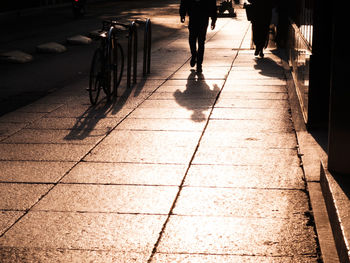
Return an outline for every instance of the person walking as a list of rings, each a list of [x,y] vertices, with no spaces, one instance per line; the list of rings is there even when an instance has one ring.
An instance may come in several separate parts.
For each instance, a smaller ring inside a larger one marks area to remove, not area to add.
[[[274,0],[248,0],[248,2],[252,4],[252,9],[254,10],[254,14],[252,20],[253,41],[256,48],[255,52],[255,56],[259,55],[260,57],[264,57],[263,49],[267,47],[269,38],[269,34],[270,24],[272,16],[272,10],[274,6]]]
[[[217,13],[216,0],[181,0],[180,8],[179,13],[180,13],[181,23],[184,23],[186,15],[190,16],[189,17],[189,44],[192,57],[191,56],[190,64],[192,68],[197,65],[196,69],[198,73],[202,73],[202,65],[204,54],[205,42],[206,38],[207,28],[209,24],[209,16],[211,19],[211,27],[212,31],[215,27],[217,18]],[[198,50],[197,47],[197,42],[198,44]]]

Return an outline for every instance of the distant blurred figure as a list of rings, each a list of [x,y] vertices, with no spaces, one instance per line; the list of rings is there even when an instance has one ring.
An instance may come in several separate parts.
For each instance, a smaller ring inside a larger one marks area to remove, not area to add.
[[[86,12],[86,0],[71,0],[72,4],[72,9],[74,17],[74,18],[78,18],[84,16]]]
[[[252,19],[253,41],[256,47],[255,54],[257,56],[264,57],[263,49],[267,46],[269,38],[269,34],[270,24],[272,16],[272,10],[274,6],[275,0],[248,0],[252,5],[253,11],[254,9],[254,14]]]
[[[179,11],[182,23],[184,23],[186,14],[189,15],[189,43],[192,57],[190,63],[191,67],[194,67],[197,63],[197,72],[200,73],[202,72],[202,65],[204,54],[204,48],[206,37],[207,29],[209,22],[209,16],[211,19],[211,27],[212,31],[215,27],[217,18],[217,13],[216,0],[181,0],[180,9]],[[198,43],[198,50],[197,47],[197,41]]]

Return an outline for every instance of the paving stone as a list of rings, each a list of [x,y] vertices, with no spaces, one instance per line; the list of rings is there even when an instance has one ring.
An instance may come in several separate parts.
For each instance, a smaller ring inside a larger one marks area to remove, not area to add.
[[[157,239],[166,218],[166,216],[154,215],[136,215],[105,213],[84,213],[40,212],[29,212],[4,235],[0,239],[0,247],[7,247],[7,249],[31,249],[44,248],[48,250],[53,249],[67,250],[65,249],[91,251],[107,251],[112,250],[125,253],[125,254],[137,252],[150,254]]]
[[[168,87],[179,86],[185,88],[186,88],[186,84],[189,87],[206,88],[210,87],[209,88],[210,90],[214,90],[217,87],[221,88],[223,85],[225,81],[223,80],[199,80],[192,80],[182,79],[184,80],[178,79],[172,80],[170,79],[163,85],[161,87],[165,86],[163,87],[170,86]]]
[[[56,183],[76,162],[41,162],[19,161],[0,161],[0,169],[3,173],[0,173],[0,182],[15,182],[48,183]]]
[[[308,210],[308,203],[307,196],[303,191],[297,190],[256,189],[244,188],[226,188],[184,187],[181,192],[176,204],[173,214],[181,215],[204,216],[232,216],[248,218],[253,217],[285,218],[298,217]]]
[[[107,131],[99,130],[90,130],[82,132],[75,130],[45,130],[27,129],[23,129],[3,142],[7,143],[48,143],[71,144],[96,144],[100,140],[106,135]]]
[[[0,249],[0,262],[7,263],[14,262],[15,258],[20,259],[21,262],[35,262],[58,263],[64,263],[68,262],[77,263],[86,263],[90,262],[99,263],[105,263],[109,262],[118,263],[132,262],[139,263],[146,262],[149,256],[149,253],[139,253],[130,251],[126,252],[122,252],[113,250],[104,250],[66,249],[56,248],[58,249],[38,248],[27,248],[9,247],[5,247]]]
[[[187,166],[185,165],[174,165],[148,164],[126,163],[98,163],[82,162],[72,169],[64,178],[61,182],[68,183],[79,183],[102,184],[138,185],[180,185],[182,179],[185,174]]]
[[[44,195],[45,195],[52,186],[53,185],[33,184],[26,184],[4,183],[0,183],[0,190],[2,198],[0,200],[0,209],[5,210],[26,210],[30,208]]]
[[[12,225],[25,213],[21,211],[0,211],[0,236]],[[3,248],[0,248],[0,253],[1,255],[1,252]],[[1,256],[0,255],[0,260],[1,260]],[[2,261],[0,262],[4,262],[6,261]]]
[[[53,104],[48,104],[35,102],[26,106],[22,107],[17,110],[18,112],[35,113],[48,113],[62,106],[62,104],[57,104],[59,103]]]
[[[46,115],[45,117],[49,117],[78,118],[96,118],[100,119],[107,118],[118,118],[125,117],[132,110],[128,109],[123,109],[115,108],[110,105],[103,104],[96,107],[92,108],[87,105],[73,105],[75,106],[66,105]]]
[[[170,164],[188,164],[190,161],[194,151],[195,151],[195,147],[187,146],[172,146],[167,144],[165,145],[161,145],[153,146],[150,148],[141,146],[136,149],[131,145],[128,147],[119,147],[116,145],[105,145],[102,147],[98,147],[85,157],[84,161],[95,162],[117,162],[140,163]]]
[[[178,187],[174,186],[153,186],[109,185],[58,185],[33,208],[33,211],[66,211],[73,212],[126,213],[161,214],[168,214],[174,199],[178,191]]]
[[[274,165],[278,164],[283,165],[288,165],[295,166],[299,165],[300,161],[297,156],[297,151],[290,149],[265,149],[255,148],[254,150],[247,148],[218,147],[217,147],[199,147],[198,151],[194,157],[193,164],[210,164],[243,165],[252,165],[261,166],[269,164],[270,165]]]
[[[232,92],[228,90],[226,90],[222,92],[220,96],[223,98],[228,99],[232,98],[235,99],[246,99],[265,100],[285,100],[287,103],[288,98],[288,94],[284,93],[270,92],[250,92],[234,91]]]
[[[201,140],[201,146],[205,146],[209,147],[215,145],[215,146],[232,147],[238,147],[261,148],[293,148],[297,147],[297,142],[294,133],[277,133],[269,133],[253,132],[249,131],[243,132],[224,132],[214,131],[212,132],[205,132]]]
[[[228,254],[252,256],[286,256],[293,257],[297,256],[308,255],[316,257],[316,245],[314,241],[314,235],[313,228],[307,225],[307,219],[302,217],[286,219],[268,218],[256,218],[210,217],[186,216],[171,216],[157,250],[160,253],[183,253],[210,254]]]
[[[185,106],[189,109],[203,108],[206,109],[210,108],[214,105],[215,99],[217,97],[211,98],[202,99],[200,98],[191,98],[193,97],[186,98],[181,100],[181,103],[177,101],[174,96],[174,98],[172,99],[151,99],[146,101],[140,105],[140,108],[156,108],[160,109],[163,108],[175,108],[173,109],[179,108],[183,106]]]
[[[235,97],[237,98],[219,98],[219,99],[215,106],[218,108],[274,108],[289,109],[290,107],[289,102],[286,100],[260,99],[253,99],[249,98],[248,100],[245,98],[241,98]]]
[[[130,116],[132,118],[141,118],[164,119],[190,119],[196,122],[204,122],[209,116],[210,110],[210,106],[208,103],[208,108],[203,107],[201,108],[196,107],[188,109],[179,107],[180,108],[175,109],[169,108],[168,109],[162,108],[161,110],[156,108],[139,108],[134,111]]]
[[[150,119],[138,118],[140,119],[134,118],[128,118],[122,122],[115,130],[138,130],[143,131],[141,130],[150,131],[198,131],[198,132],[203,130],[206,122],[198,122],[188,119]]]
[[[282,79],[270,78],[272,79],[263,79],[258,81],[258,83],[256,79],[243,79],[239,80],[235,79],[228,79],[227,81],[227,85],[234,85],[232,84],[239,86],[247,86],[260,85],[264,86],[269,85],[284,85],[286,84],[286,80]]]
[[[221,89],[221,85],[212,81],[198,80],[199,81],[193,80],[189,80],[183,83],[183,85],[176,85],[170,79],[169,83],[173,83],[172,85],[169,84],[161,86],[149,99],[154,99],[155,96],[161,96],[157,93],[161,93],[165,96],[168,95],[170,99],[176,96],[181,96],[188,99],[190,98],[194,99],[205,98],[215,98]],[[165,94],[169,92],[171,94]],[[173,97],[169,96],[173,95]]]
[[[78,130],[83,130],[76,133],[82,133],[93,130],[102,130],[109,131],[115,127],[119,123],[121,119],[115,118],[106,118],[102,119],[94,118],[48,118],[41,118],[41,119],[30,124],[27,128],[34,129],[50,129],[73,130],[71,129]]]
[[[32,122],[41,118],[46,114],[44,113],[35,113],[19,112],[15,112],[17,111],[9,113],[8,113],[0,117],[0,123],[18,123],[22,124],[24,123],[28,123]]]
[[[13,123],[9,122],[7,123],[5,122],[1,123],[0,121],[0,136],[4,138],[5,138],[17,132],[28,125],[27,123]]]
[[[231,108],[233,109],[225,108],[215,108],[212,113],[211,118],[212,119],[247,119],[251,120],[262,119],[262,120],[267,119],[288,119],[290,118],[290,114],[287,109],[279,109],[271,108],[265,109],[237,108]]]
[[[201,136],[201,132],[191,131],[144,131],[116,130],[111,132],[107,138],[101,143],[101,147],[109,145],[116,145],[120,148],[125,148],[137,152],[139,148],[145,148],[151,151],[156,147],[183,147],[188,146],[194,148],[197,144]]]
[[[188,79],[186,80],[199,78],[200,79],[214,79],[216,80],[221,79],[225,79],[229,73],[229,69],[225,70],[225,67],[216,68],[212,67],[205,67],[205,65],[204,64],[204,69],[202,74],[198,75],[195,70],[191,69],[193,70],[190,73],[188,69],[182,69],[178,71],[173,75],[172,74],[171,79]]]
[[[207,127],[206,132],[236,132],[245,131],[243,130],[251,131],[271,133],[278,132],[285,132],[287,133],[295,131],[292,122],[288,119],[289,120],[281,119],[283,120],[273,119],[247,120],[226,120],[222,119],[222,120],[218,119],[218,120],[211,119]]]
[[[317,257],[297,256],[284,256],[276,257],[260,256],[252,255],[254,256],[240,255],[219,255],[211,254],[213,255],[203,254],[192,254],[188,253],[182,254],[183,253],[176,254],[156,253],[153,258],[152,262],[168,262],[189,263],[193,262],[204,263],[220,262],[235,263],[253,263],[257,262],[266,263],[317,263]]]
[[[264,165],[260,166],[253,165],[253,166],[211,165],[192,165],[189,170],[184,183],[185,186],[219,187],[236,187],[259,188],[297,189],[304,189],[305,187],[303,179],[303,172],[300,166],[286,166],[278,164],[272,165],[269,162]]]
[[[63,144],[0,144],[0,160],[9,161],[78,161],[91,149],[91,145],[85,145]]]

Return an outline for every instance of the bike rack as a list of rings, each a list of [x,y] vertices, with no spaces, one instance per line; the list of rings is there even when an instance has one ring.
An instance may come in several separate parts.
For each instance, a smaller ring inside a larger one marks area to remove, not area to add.
[[[131,73],[133,68],[133,84],[137,83],[137,70],[138,48],[138,35],[137,24],[145,24],[144,36],[143,57],[143,75],[150,74],[151,56],[151,21],[148,17],[145,21],[141,20],[134,20],[127,24],[114,21],[114,25],[114,26],[111,26],[108,32],[108,41],[110,42],[117,32],[121,30],[115,26],[116,25],[120,26],[128,31],[127,66],[127,88],[131,88]]]
[[[144,36],[143,58],[143,74],[145,77],[145,75],[150,73],[151,57],[151,44],[152,32],[151,21],[148,17],[145,21],[141,20],[135,20],[136,23],[145,25]]]

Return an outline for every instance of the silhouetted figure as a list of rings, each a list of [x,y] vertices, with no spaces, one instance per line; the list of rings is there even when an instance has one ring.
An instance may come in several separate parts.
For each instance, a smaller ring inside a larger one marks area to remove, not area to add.
[[[213,30],[215,27],[217,17],[217,13],[216,0],[181,0],[180,9],[179,11],[182,23],[184,23],[186,14],[189,16],[189,43],[192,57],[190,63],[191,67],[194,67],[197,63],[197,71],[198,73],[202,72],[202,65],[204,53],[204,48],[206,37],[207,29],[209,22],[209,16],[211,19],[211,29]],[[198,50],[197,47],[197,41],[198,43]]]
[[[255,55],[259,55],[260,57],[264,57],[263,50],[267,46],[269,38],[269,31],[272,14],[272,10],[274,6],[274,0],[247,0],[253,5],[254,15],[252,19],[253,41],[255,45],[256,49],[255,51]]]

